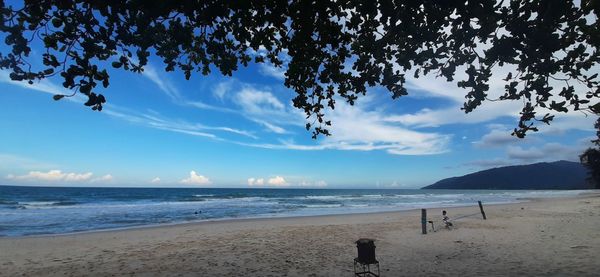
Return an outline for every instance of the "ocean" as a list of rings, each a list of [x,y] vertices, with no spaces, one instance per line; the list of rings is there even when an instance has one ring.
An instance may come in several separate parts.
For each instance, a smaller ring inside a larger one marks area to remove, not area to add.
[[[584,191],[501,191],[479,190],[431,190],[409,189],[264,189],[202,188],[89,188],[0,186],[0,236],[19,236],[57,234],[153,225],[228,219],[301,216],[409,210],[419,208],[463,206],[477,205],[477,200],[487,204],[493,204],[517,202],[533,197],[557,197],[575,195]]]

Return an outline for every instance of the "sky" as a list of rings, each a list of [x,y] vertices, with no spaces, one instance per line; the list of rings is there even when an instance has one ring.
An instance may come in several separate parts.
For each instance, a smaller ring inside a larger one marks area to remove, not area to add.
[[[229,78],[216,71],[207,76],[196,74],[187,82],[181,72],[167,72],[159,59],[152,58],[142,74],[108,68],[110,75],[110,87],[97,90],[108,98],[103,112],[96,112],[83,105],[84,98],[79,96],[53,101],[52,94],[72,94],[62,87],[60,77],[29,84],[9,80],[8,71],[0,71],[0,185],[74,186],[203,187],[350,188],[420,188],[442,179],[500,166],[560,160],[578,161],[578,155],[589,146],[594,135],[593,124],[596,118],[577,112],[558,115],[550,126],[540,126],[540,131],[519,139],[510,135],[517,123],[522,101],[487,101],[474,112],[466,115],[460,110],[466,92],[455,85],[435,76],[407,79],[408,96],[393,101],[390,93],[381,87],[372,87],[353,107],[338,100],[335,110],[327,111],[327,118],[332,121],[331,136],[313,140],[304,127],[306,121],[303,112],[294,108],[291,101],[296,93],[283,85],[284,69],[265,64],[253,64],[241,68]],[[490,96],[503,94],[505,72],[500,67],[491,80]],[[29,62],[40,64],[41,49],[35,47]],[[6,52],[6,46],[1,44],[0,52]]]

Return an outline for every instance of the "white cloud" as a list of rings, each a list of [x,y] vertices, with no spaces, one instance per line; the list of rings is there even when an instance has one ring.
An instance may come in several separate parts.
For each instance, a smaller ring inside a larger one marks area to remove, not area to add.
[[[161,179],[158,177],[154,177],[156,178],[153,178],[150,182],[154,184],[156,184],[161,182]]]
[[[92,176],[93,174],[90,172],[86,172],[88,173],[80,173],[82,174],[74,173],[67,173],[64,178],[65,181],[70,182],[79,182],[89,180]]]
[[[36,81],[32,84],[28,84],[27,82],[21,81],[15,81],[11,80],[9,76],[9,72],[5,70],[0,70],[0,82],[7,83],[18,86],[23,88],[30,89],[54,95],[59,94],[72,94],[72,92],[69,93],[65,88],[55,85],[49,81],[45,79],[41,81]]]
[[[61,86],[56,85],[47,79],[36,81],[32,84],[22,81],[15,81],[11,80],[9,76],[9,72],[5,70],[0,70],[0,83],[5,83],[28,89],[37,91],[53,95],[70,95],[74,92]],[[84,103],[84,97],[78,93],[73,96],[63,98],[63,100],[75,102],[80,103]]]
[[[328,185],[326,181],[322,180],[314,181],[301,180],[303,181],[298,182],[297,186],[302,187],[325,187]]]
[[[285,126],[304,126],[305,122],[304,115],[290,105],[286,105],[267,89],[263,88],[258,88],[252,85],[242,83],[237,85],[238,89],[238,93],[232,94],[231,99],[233,103],[242,109],[238,112],[248,120],[255,122],[265,127],[265,131],[277,134],[288,134],[290,133]]]
[[[60,170],[51,170],[47,172],[35,171],[31,171],[27,174],[18,176],[11,174],[7,175],[7,179],[11,180],[28,181],[33,181],[56,182],[60,181],[63,182],[82,182],[89,181],[93,175],[91,172],[83,173],[65,173]]]
[[[112,175],[108,174],[105,175],[97,178],[92,179],[90,182],[95,183],[97,182],[106,183],[112,182],[114,179],[114,177]]]
[[[534,139],[530,136],[526,136],[525,138],[521,139],[511,135],[512,131],[504,128],[499,128],[493,127],[490,132],[482,136],[482,138],[478,141],[473,142],[473,146],[480,148],[489,148],[505,146],[507,145],[528,142]]]
[[[285,129],[281,127],[263,120],[255,119],[251,119],[254,121],[266,127],[267,130],[271,132],[279,134],[283,134],[288,133]]]
[[[142,75],[157,85],[159,89],[169,97],[174,104],[185,106],[193,107],[205,110],[209,110],[230,113],[236,113],[236,111],[228,108],[208,104],[199,100],[189,100],[182,96],[178,89],[171,82],[165,72],[159,73],[155,67],[148,63],[144,68]],[[222,100],[226,93],[231,87],[232,80],[219,83],[214,89],[213,94],[214,95]]]
[[[252,114],[279,113],[284,112],[285,107],[283,103],[276,98],[273,94],[267,91],[263,91],[249,86],[247,86],[240,91],[236,96],[235,100],[238,105],[242,107],[245,112]]]
[[[160,77],[158,72],[151,64],[147,64],[144,68],[142,75],[147,78],[158,86],[161,91],[162,91],[174,101],[179,101],[181,98],[180,94],[176,87],[170,82],[165,74]]]
[[[510,146],[507,150],[508,157],[511,159],[526,161],[538,160],[545,157],[545,156],[550,153],[544,153],[542,149],[536,147],[532,147],[528,149],[525,149],[521,147],[517,146]]]
[[[448,150],[447,145],[451,136],[435,133],[421,132],[410,130],[401,126],[385,121],[386,111],[368,110],[367,106],[371,100],[369,97],[363,97],[361,104],[356,104],[354,107],[344,103],[337,104],[336,109],[330,112],[330,116],[333,126],[331,126],[332,136],[323,139],[323,144],[337,149],[348,150],[373,150],[380,149],[392,154],[409,155],[418,155],[444,153]]]
[[[412,72],[407,73],[407,88],[409,92],[408,97],[418,98],[423,97],[436,97],[449,100],[450,104],[442,108],[436,109],[425,108],[415,113],[388,116],[386,120],[417,128],[424,127],[434,127],[452,124],[474,124],[492,121],[499,118],[506,117],[517,119],[524,103],[520,100],[485,101],[471,113],[466,114],[460,109],[463,105],[468,90],[457,87],[457,80],[464,80],[467,76],[464,71],[466,67],[462,66],[456,70],[455,81],[447,82],[445,78],[439,78],[432,74],[416,78],[412,77]],[[537,125],[541,133],[563,133],[567,130],[575,129],[584,130],[591,130],[593,126],[593,119],[586,118],[585,114],[571,111],[567,114],[549,111],[538,107],[537,112],[540,117],[547,113],[556,115],[555,120],[548,126],[540,122]],[[497,67],[493,68],[489,83],[488,99],[495,99],[504,94],[506,81],[502,80],[510,71],[515,71],[514,66]],[[551,86],[555,87],[555,98],[549,99],[561,101],[557,95],[563,83],[555,83],[551,80]],[[577,92],[584,92],[588,89],[578,82],[573,82]],[[579,93],[581,98],[585,99],[583,95]],[[518,126],[514,125],[511,129]]]
[[[516,117],[523,103],[519,101],[487,101],[472,113],[466,115],[460,108],[464,99],[465,91],[442,79],[430,77],[409,80],[410,97],[441,97],[450,100],[450,107],[439,109],[423,109],[415,113],[407,114],[394,114],[379,109],[370,96],[361,97],[355,106],[351,106],[342,101],[337,101],[335,110],[327,112],[327,119],[332,121],[333,125],[329,128],[333,135],[329,137],[321,137],[314,143],[299,144],[285,136],[274,137],[275,143],[250,143],[222,137],[219,132],[239,135],[254,139],[259,139],[254,132],[222,126],[210,126],[178,119],[172,119],[161,116],[156,113],[142,113],[107,104],[104,113],[123,120],[153,128],[248,146],[273,149],[309,150],[313,151],[330,149],[354,151],[385,151],[391,154],[406,155],[423,155],[444,153],[450,150],[449,145],[453,135],[430,131],[422,131],[416,128],[440,126],[448,124],[459,124],[488,122],[500,117]],[[216,98],[230,100],[242,108],[236,111],[230,109],[214,107],[199,101],[189,101],[182,98],[177,89],[153,67],[149,65],[143,75],[157,85],[159,89],[171,97],[177,105],[192,106],[207,109],[222,109],[239,114],[265,127],[266,131],[280,135],[291,135],[294,130],[289,126],[303,126],[305,122],[303,113],[280,100],[270,90],[239,82],[233,79],[218,84],[212,92]],[[558,133],[571,129],[591,130],[594,118],[586,118],[581,114],[570,113],[560,117],[551,127],[541,128],[541,132]],[[478,142],[482,145],[502,144],[511,140],[499,132],[493,130]],[[48,82],[35,88],[21,82],[9,82],[13,84],[55,94],[61,88]],[[490,94],[496,95],[503,92],[503,82],[493,79],[491,85]],[[7,75],[0,74],[0,81],[7,82]],[[300,135],[309,136],[303,129]]]
[[[571,113],[557,115],[550,125],[540,124],[539,129],[539,134],[557,135],[561,135],[566,133],[570,130],[594,131],[594,124],[598,117],[592,115],[588,115],[580,112],[569,112]]]
[[[388,114],[383,111],[367,109],[371,102],[370,97],[362,97],[357,105],[351,106],[339,100],[335,110],[328,112],[328,119],[332,119],[333,125],[330,129],[334,136],[322,138],[317,145],[301,145],[281,139],[279,144],[265,143],[249,143],[227,140],[231,142],[242,145],[265,148],[281,149],[314,150],[332,149],[361,151],[384,150],[391,154],[410,155],[436,154],[447,151],[451,135],[428,132],[419,132],[411,130],[388,120]],[[302,113],[294,109],[287,110],[285,105],[270,92],[266,90],[262,90],[246,84],[241,84],[239,92],[231,96],[233,101],[242,108],[242,113],[245,117],[266,127],[267,131],[278,134],[289,134],[290,132],[280,125],[288,125],[303,126],[305,122]],[[257,139],[251,132],[224,127],[211,127],[180,121],[169,120],[145,114],[139,116],[117,112],[109,111],[113,115],[156,128],[176,132],[222,140],[213,134],[205,131],[216,130],[230,132]],[[231,83],[222,86],[222,90],[231,90]],[[226,93],[217,93],[224,96]]]
[[[289,140],[279,140],[280,144],[264,143],[238,143],[244,145],[272,149],[315,150],[322,150],[329,149],[363,151],[384,150],[391,154],[406,155],[421,155],[442,153],[448,151],[448,145],[451,135],[413,131],[385,120],[387,112],[378,110],[369,110],[368,107],[371,103],[371,97],[366,96],[361,99],[361,103],[351,106],[341,101],[337,103],[335,110],[327,112],[327,116],[332,122],[330,129],[332,136],[322,138],[315,144],[298,144]]]
[[[517,146],[511,145],[506,148],[506,158],[493,158],[473,161],[462,164],[462,166],[473,166],[483,168],[487,168],[505,166],[519,164],[526,164],[540,162],[551,162],[559,160],[565,160],[579,162],[579,155],[587,148],[592,146],[590,140],[594,138],[589,137],[587,138],[583,138],[570,145],[562,144],[553,142],[541,144],[539,140],[537,140],[535,146]]]
[[[181,180],[180,183],[185,184],[202,185],[206,185],[211,184],[211,181],[206,177],[202,175],[197,174],[194,170],[190,171],[189,177]]]
[[[525,148],[518,146],[510,146],[507,150],[507,154],[510,159],[526,162],[551,161],[560,160],[579,161],[578,157],[587,147],[591,146],[591,143],[581,143],[581,142],[576,145],[565,145],[557,143],[547,143],[539,147],[532,146],[534,147]]]
[[[280,176],[275,176],[275,177],[268,179],[268,184],[274,186],[287,186],[288,184],[284,178]]]
[[[269,52],[264,46],[259,46],[259,50],[250,49],[248,52],[249,55],[254,56],[261,56],[265,58],[265,62],[259,64],[259,73],[265,76],[272,77],[281,81],[285,79],[285,73],[287,70],[288,63],[291,61],[291,57],[286,49],[279,53],[278,59],[283,63],[281,67],[276,67],[269,61],[267,56]]]
[[[132,111],[112,104],[105,104],[103,111],[104,114],[134,123],[139,124],[158,129],[191,135],[219,139],[217,136],[205,131],[219,131],[232,133],[256,139],[257,137],[248,131],[228,127],[218,126],[214,127],[196,123],[192,123],[181,120],[175,120],[153,116],[136,111]],[[151,80],[177,104],[227,112],[233,112],[233,110],[207,105],[201,102],[184,101],[175,87],[156,71],[151,65],[146,65],[143,76]],[[69,95],[73,92],[62,87],[55,85],[48,78],[30,85],[25,82],[15,81],[10,80],[8,72],[0,70],[0,83],[7,83],[13,85],[54,95],[57,94]],[[76,94],[75,96],[64,98],[69,101],[83,102],[83,96]]]
[[[229,78],[227,81],[221,82],[216,85],[213,90],[213,94],[214,96],[222,101],[225,97],[228,92],[232,89],[232,82]]]
[[[326,181],[322,180],[316,180],[316,181],[304,179],[299,177],[292,177],[292,180],[290,181],[285,178],[278,175],[271,178],[266,179],[262,178],[256,178],[252,177],[247,179],[248,186],[253,186],[276,187],[325,187],[328,185]]]
[[[275,176],[266,180],[263,178],[256,178],[252,177],[247,179],[247,182],[248,186],[269,186],[276,187],[285,186],[289,186],[289,184],[283,177],[279,176]]]
[[[257,178],[259,179],[253,178],[248,178],[247,182],[249,186],[263,186],[264,184],[264,179],[262,178]]]
[[[385,118],[386,121],[400,123],[406,126],[421,127],[436,127],[451,124],[472,124],[488,122],[501,117],[511,117],[516,118],[519,114],[521,107],[518,101],[511,101],[489,102],[489,101],[467,115],[461,108],[462,104],[454,104],[448,108],[438,109],[434,110],[425,108],[415,113],[389,116]]]
[[[271,77],[275,78],[279,80],[284,80],[285,78],[285,74],[287,69],[282,67],[276,67],[273,65],[269,63],[261,63],[259,66],[259,71],[262,75]]]
[[[228,127],[218,126],[208,126],[198,123],[194,123],[178,119],[172,119],[164,117],[155,112],[152,114],[135,112],[120,108],[110,105],[108,109],[104,110],[103,112],[113,117],[119,118],[123,120],[157,129],[174,132],[186,134],[194,136],[198,136],[221,140],[217,135],[206,131],[218,131],[235,134],[252,138],[257,140],[257,136],[248,131]]]

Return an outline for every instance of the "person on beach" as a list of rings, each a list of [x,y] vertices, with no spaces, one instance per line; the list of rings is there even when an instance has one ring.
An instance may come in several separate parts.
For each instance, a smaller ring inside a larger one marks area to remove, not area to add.
[[[444,209],[442,212],[444,225],[445,225],[445,228],[450,229],[453,225],[448,216],[447,217],[447,213]]]

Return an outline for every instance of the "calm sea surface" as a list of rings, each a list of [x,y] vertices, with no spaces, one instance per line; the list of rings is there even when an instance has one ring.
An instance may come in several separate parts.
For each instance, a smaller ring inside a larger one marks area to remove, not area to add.
[[[575,195],[583,191],[496,191],[464,190],[372,189],[230,189],[208,188],[65,188],[0,186],[0,236],[18,236],[65,233],[149,225],[238,218],[298,216],[407,210],[418,208],[475,205],[478,200],[491,204],[516,202],[523,198],[534,197],[555,197]]]

